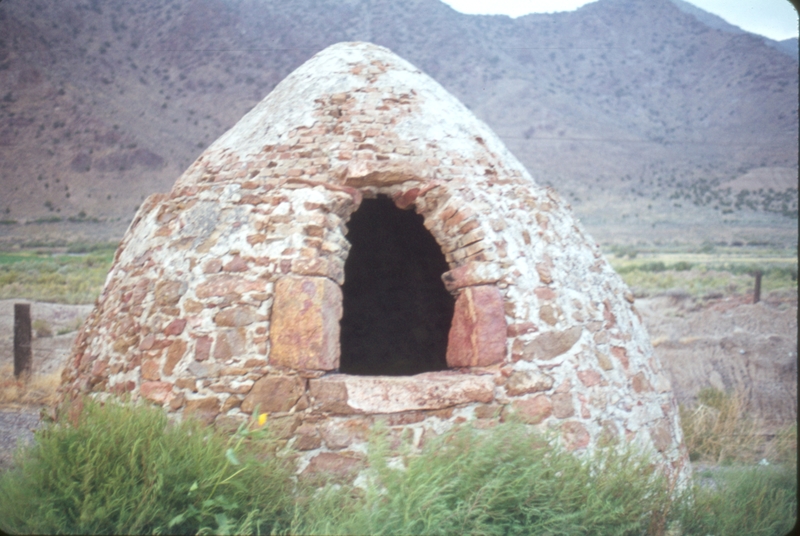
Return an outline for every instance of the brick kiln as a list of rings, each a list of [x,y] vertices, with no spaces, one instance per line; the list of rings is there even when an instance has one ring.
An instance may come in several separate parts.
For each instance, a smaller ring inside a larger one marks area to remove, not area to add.
[[[103,291],[78,338],[63,377],[62,397],[85,393],[130,393],[180,415],[194,414],[221,427],[234,428],[256,410],[267,412],[276,431],[302,452],[299,469],[308,473],[322,468],[353,469],[362,461],[367,432],[377,419],[416,444],[458,422],[473,420],[484,428],[513,414],[529,424],[554,430],[568,449],[581,452],[605,438],[636,442],[653,451],[673,475],[685,477],[690,470],[682,440],[676,403],[633,304],[634,298],[552,189],[538,186],[496,135],[436,82],[386,49],[367,43],[341,43],[320,52],[279,84],[274,91],[204,152],[167,193],[151,195],[139,210],[120,246]]]

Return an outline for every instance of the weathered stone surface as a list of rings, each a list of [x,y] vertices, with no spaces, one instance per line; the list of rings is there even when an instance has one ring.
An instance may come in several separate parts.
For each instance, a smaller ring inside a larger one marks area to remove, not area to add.
[[[551,396],[551,400],[553,408],[553,414],[555,417],[560,419],[567,418],[575,414],[575,410],[571,392],[565,392],[563,393],[556,393]]]
[[[332,370],[338,368],[340,351],[339,344],[339,321],[342,315],[342,296],[340,287],[327,278],[317,277],[299,277],[292,276],[280,278],[275,286],[275,295],[270,327],[270,338],[272,345],[269,357],[270,364],[300,369]]]
[[[321,446],[322,440],[315,425],[310,423],[304,423],[296,429],[295,434],[296,439],[293,447],[300,451],[314,450]]]
[[[187,346],[185,341],[179,339],[172,342],[167,351],[167,355],[163,370],[163,374],[167,376],[172,375],[173,372],[176,365],[185,354]]]
[[[538,424],[551,415],[553,410],[553,406],[549,398],[545,395],[537,395],[533,397],[519,400],[514,400],[512,404],[513,414],[523,422],[530,424]]]
[[[309,464],[303,472],[302,476],[307,477],[315,475],[319,475],[326,476],[330,475],[341,479],[348,480],[353,479],[356,475],[365,465],[365,460],[364,456],[358,453],[351,452],[345,453],[333,453],[323,452],[311,459]]]
[[[370,421],[364,418],[357,418],[344,420],[331,419],[319,427],[320,432],[325,443],[328,448],[334,450],[345,448],[357,442],[363,442],[367,440],[370,428]]]
[[[348,396],[346,382],[327,379],[311,379],[309,382],[309,391],[314,400],[314,407],[323,412],[334,414],[349,414],[358,413],[358,411],[348,405]]]
[[[501,274],[495,265],[491,263],[471,262],[444,273],[441,277],[447,290],[451,292],[465,287],[492,284],[500,280]]]
[[[164,331],[164,335],[173,336],[181,334],[187,322],[186,319],[176,318],[166,327]]]
[[[587,447],[590,441],[590,435],[585,427],[582,423],[575,421],[569,421],[562,424],[561,429],[561,435],[565,448],[571,451]]]
[[[199,337],[196,341],[195,352],[194,357],[196,361],[205,361],[210,355],[211,348],[213,340],[210,336]]]
[[[141,375],[144,380],[159,380],[160,376],[159,363],[154,359],[148,359],[143,361],[141,367]]]
[[[461,404],[475,402],[488,403],[494,399],[494,383],[491,376],[473,376],[447,372],[432,372],[409,376],[380,376],[376,377],[364,376],[334,375],[311,381],[313,396],[315,388],[318,392],[321,384],[342,384],[347,394],[346,402],[350,409],[366,413],[397,413],[406,411],[439,409]]]
[[[186,288],[186,283],[179,281],[161,281],[156,284],[155,293],[155,301],[158,306],[167,306],[176,305],[179,301]]]
[[[246,279],[242,276],[238,275],[221,274],[210,277],[198,285],[195,291],[196,296],[201,299],[225,296],[231,294],[240,295],[246,292],[262,291],[266,290],[267,281],[263,280],[257,280],[253,281]]]
[[[618,359],[623,366],[623,368],[627,370],[629,367],[629,361],[627,351],[624,347],[612,346],[611,351],[612,355]]]
[[[168,400],[172,392],[173,385],[169,382],[155,381],[147,381],[142,383],[139,389],[140,394],[145,398],[154,402],[161,404]]]
[[[251,413],[258,408],[259,413],[285,412],[292,408],[305,391],[305,381],[297,376],[266,376],[255,382],[249,393],[242,403],[241,410],[247,413]]]
[[[449,367],[487,366],[504,361],[506,350],[506,322],[502,295],[497,287],[488,285],[463,288],[456,301],[452,324],[449,335],[446,359]]]
[[[523,357],[526,361],[535,359],[548,360],[563,354],[570,350],[581,337],[582,329],[579,325],[563,331],[551,331],[540,334],[534,339],[523,346]]]
[[[663,452],[669,448],[673,444],[673,440],[671,430],[669,423],[666,419],[660,419],[649,429],[649,433],[652,439],[653,444],[657,451]]]
[[[548,390],[552,388],[554,381],[552,377],[546,374],[535,371],[514,371],[509,377],[505,385],[506,391],[509,395],[514,396],[530,393]]]
[[[252,307],[243,305],[226,308],[221,311],[214,317],[214,321],[218,326],[233,327],[242,327],[250,325],[257,319],[257,315],[255,311]]]
[[[652,391],[653,389],[643,372],[639,372],[631,378],[631,384],[634,392],[639,393]]]
[[[187,400],[184,409],[184,414],[188,416],[192,416],[207,424],[213,423],[220,411],[220,401],[215,396],[191,400]]]
[[[586,387],[590,387],[601,383],[602,377],[599,372],[591,369],[587,370],[583,370],[576,372],[579,379]]]

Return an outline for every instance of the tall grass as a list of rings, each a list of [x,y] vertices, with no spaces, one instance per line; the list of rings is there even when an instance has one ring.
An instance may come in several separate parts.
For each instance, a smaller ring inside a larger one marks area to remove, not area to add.
[[[9,363],[0,367],[0,404],[7,405],[49,405],[54,403],[56,398],[56,391],[61,379],[61,371],[45,374],[30,373],[27,377],[15,378],[13,374],[13,364]]]
[[[17,454],[16,467],[0,476],[0,528],[13,533],[170,534],[489,534],[599,534],[632,535],[783,534],[793,525],[797,509],[795,472],[785,466],[727,467],[713,474],[713,486],[697,485],[677,496],[646,457],[630,448],[600,448],[590,457],[579,458],[552,446],[544,437],[517,423],[505,423],[486,431],[463,426],[428,441],[420,452],[390,450],[388,434],[378,429],[370,443],[368,468],[354,485],[332,480],[326,486],[313,479],[293,479],[288,463],[297,453],[279,449],[263,429],[253,432],[242,426],[233,436],[224,436],[192,420],[170,425],[161,409],[108,402],[104,405],[88,401],[65,412],[60,424],[50,425],[36,434],[36,443]]]
[[[726,393],[713,388],[705,388],[698,392],[698,401],[693,408],[680,407],[680,417],[684,435],[684,439],[692,461],[702,461],[719,464],[735,462],[757,462],[757,455],[764,450],[764,437],[760,432],[762,427],[758,421],[750,416],[744,395],[740,393]]]
[[[268,532],[280,529],[289,509],[290,484],[288,468],[276,457],[268,457],[261,462],[256,456],[257,449],[273,449],[266,437],[251,438],[244,428],[230,439],[194,421],[170,425],[161,409],[112,403],[100,404],[87,400],[67,411],[71,418],[61,424],[47,426],[35,434],[35,445],[17,455],[17,467],[2,475],[0,482],[0,524],[5,531],[16,533],[141,534],[164,533],[172,534]]]
[[[405,467],[387,462],[388,452],[386,439],[374,441],[370,457],[371,477],[365,492],[337,485],[327,489],[300,505],[290,532],[300,534],[602,534],[645,534],[653,519],[660,519],[669,506],[669,495],[667,483],[652,467],[647,459],[629,450],[621,454],[612,449],[600,450],[592,460],[581,460],[568,453],[554,448],[541,438],[517,424],[504,424],[484,433],[466,428],[447,434],[427,444],[420,456],[405,456]]]

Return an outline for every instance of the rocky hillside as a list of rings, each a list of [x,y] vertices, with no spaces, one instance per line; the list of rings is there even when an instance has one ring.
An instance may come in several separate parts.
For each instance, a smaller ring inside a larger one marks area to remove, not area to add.
[[[249,0],[143,0],[133,3],[120,0],[8,0],[0,3],[0,163],[0,237],[44,229],[51,236],[84,228],[119,237],[142,199],[151,192],[166,191],[196,156],[301,63],[326,46],[343,40],[367,40],[386,46],[430,74],[489,124],[540,182],[553,184],[571,203],[598,240],[610,239],[615,224],[638,229],[641,236],[675,232],[670,225],[687,221],[701,228],[787,226],[796,241],[797,194],[798,68],[796,60],[753,35],[715,28],[668,0],[599,0],[573,12],[519,17],[462,15],[437,0],[295,0],[286,3]]]

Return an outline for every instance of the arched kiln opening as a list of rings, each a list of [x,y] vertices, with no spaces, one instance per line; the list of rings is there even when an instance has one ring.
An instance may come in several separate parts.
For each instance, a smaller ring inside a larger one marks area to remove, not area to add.
[[[409,375],[447,368],[446,355],[448,336],[454,309],[454,299],[445,289],[441,276],[449,267],[436,241],[423,224],[423,218],[412,210],[400,210],[385,195],[374,199],[365,199],[349,221],[347,239],[352,245],[345,264],[345,282],[343,286],[343,316],[341,320],[341,349],[340,372],[361,375]]]

